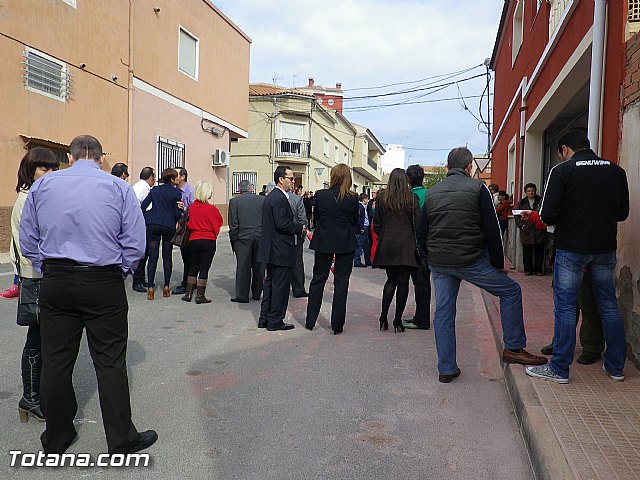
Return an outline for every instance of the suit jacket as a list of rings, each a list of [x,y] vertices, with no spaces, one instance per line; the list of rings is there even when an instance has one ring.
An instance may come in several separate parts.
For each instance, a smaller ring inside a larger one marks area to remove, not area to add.
[[[267,264],[292,267],[295,263],[294,236],[301,234],[303,225],[295,220],[287,197],[280,189],[276,188],[266,197],[263,207],[261,235],[258,253],[258,261]]]
[[[355,252],[357,245],[354,233],[358,220],[360,204],[356,195],[346,195],[342,200],[338,200],[338,189],[331,190],[326,189],[316,192],[316,201],[315,210],[316,226],[309,248],[321,253],[346,253]]]
[[[294,217],[297,221],[305,226],[309,225],[308,224],[304,203],[302,197],[294,193],[289,193],[289,201]],[[304,236],[296,236],[296,243],[298,246],[300,242],[304,243]]]
[[[233,243],[238,240],[243,241],[250,241],[254,239],[259,239],[261,235],[262,215],[263,207],[266,197],[249,192],[246,192],[231,199],[229,203],[228,220],[230,241]]]

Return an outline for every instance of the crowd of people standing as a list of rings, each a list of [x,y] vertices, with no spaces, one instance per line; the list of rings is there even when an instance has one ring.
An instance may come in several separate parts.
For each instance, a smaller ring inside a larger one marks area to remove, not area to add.
[[[295,325],[285,322],[289,296],[308,299],[304,327],[313,331],[319,317],[326,283],[332,271],[335,278],[330,322],[334,336],[345,332],[349,285],[353,268],[371,266],[384,270],[387,278],[381,293],[380,330],[389,329],[389,312],[394,298],[393,332],[404,332],[406,328],[430,329],[431,278],[435,289],[434,325],[440,383],[449,383],[462,373],[456,362],[455,305],[462,279],[499,297],[504,346],[502,361],[527,365],[527,375],[566,384],[575,344],[576,309],[586,307],[588,299],[577,294],[586,280],[592,283],[591,296],[600,314],[606,372],[614,380],[624,380],[624,331],[615,301],[615,226],[628,215],[629,201],[624,170],[596,157],[583,135],[573,133],[560,140],[561,169],[551,171],[545,200],[538,197],[535,184],[526,184],[516,223],[521,233],[526,274],[543,274],[544,235],[549,225],[557,228],[554,282],[555,319],[552,363],[527,351],[520,285],[508,276],[503,253],[504,215],[510,216],[511,204],[505,192],[470,177],[473,154],[466,148],[454,148],[447,157],[447,177],[429,189],[423,187],[424,171],[417,165],[391,171],[387,187],[373,195],[353,193],[351,171],[344,163],[332,167],[328,188],[301,196],[289,166],[275,167],[273,181],[257,196],[251,183],[240,182],[240,195],[230,200],[228,214],[229,238],[237,263],[234,302],[261,301],[258,327],[271,331],[292,330]],[[192,189],[185,168],[162,170],[158,186],[153,168],[145,167],[133,187],[126,182],[129,174],[125,164],[115,165],[110,175],[101,171],[104,158],[99,140],[84,134],[70,142],[69,168],[58,172],[59,162],[47,149],[33,149],[23,158],[18,174],[17,199],[12,216],[12,251],[21,290],[35,292],[39,309],[29,318],[19,302],[19,323],[29,327],[22,357],[23,396],[18,407],[22,421],[47,419],[47,427],[41,438],[45,453],[63,453],[77,436],[73,421],[77,408],[71,377],[82,333],[85,328],[97,376],[109,453],[131,453],[150,447],[158,438],[155,431],[138,432],[131,420],[126,361],[128,304],[122,279],[133,273],[133,289],[155,300],[155,273],[160,257],[163,265],[163,297],[184,293],[182,300],[190,303],[195,291],[197,304],[211,303],[204,295],[223,220],[220,211],[211,202],[214,187],[202,180]],[[596,218],[585,226],[570,215],[579,210],[580,193],[585,185],[600,192],[596,179],[600,174],[616,187],[603,194],[611,201],[605,205],[593,205],[584,213]],[[184,264],[183,282],[171,291],[172,250],[179,243]],[[305,289],[303,250],[307,237],[315,257],[308,293]],[[417,308],[413,319],[402,321],[412,279]],[[79,200],[70,209],[57,208],[70,195]],[[181,223],[189,241],[176,240]],[[88,204],[99,205],[93,210],[83,209]]]

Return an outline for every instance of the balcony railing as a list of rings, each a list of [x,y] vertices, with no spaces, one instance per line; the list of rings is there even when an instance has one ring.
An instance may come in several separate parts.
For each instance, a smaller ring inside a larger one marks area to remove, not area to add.
[[[309,150],[310,142],[294,139],[276,139],[276,157],[290,157],[309,158]]]
[[[378,166],[377,163],[371,157],[367,157],[367,164],[373,169],[377,171]]]

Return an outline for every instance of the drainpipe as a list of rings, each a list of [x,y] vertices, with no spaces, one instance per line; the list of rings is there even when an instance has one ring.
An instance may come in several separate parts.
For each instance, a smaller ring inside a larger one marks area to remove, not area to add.
[[[594,0],[595,4],[594,9],[593,39],[592,46],[592,54],[590,78],[589,112],[588,121],[588,136],[593,150],[598,154],[600,149],[600,133],[601,113],[604,51],[605,41],[607,0]]]

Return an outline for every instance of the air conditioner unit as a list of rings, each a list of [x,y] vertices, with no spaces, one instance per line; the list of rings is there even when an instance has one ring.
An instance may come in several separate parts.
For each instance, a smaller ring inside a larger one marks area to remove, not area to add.
[[[230,164],[230,152],[223,149],[216,149],[212,155],[212,167],[228,167]]]

